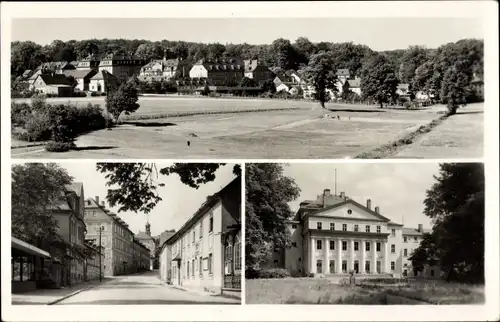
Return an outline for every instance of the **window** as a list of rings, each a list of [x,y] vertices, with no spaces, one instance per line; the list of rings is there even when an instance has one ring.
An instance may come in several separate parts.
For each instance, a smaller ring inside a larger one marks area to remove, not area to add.
[[[354,251],[358,251],[359,249],[359,242],[355,241],[354,244]]]
[[[342,250],[345,251],[347,250],[347,241],[342,241]]]
[[[190,267],[188,260],[186,263],[187,271],[187,276],[189,279],[190,273],[189,275]]]
[[[414,238],[414,242],[418,242],[418,237],[415,236]]]
[[[211,212],[209,222],[209,233],[213,231],[213,215]]]
[[[333,241],[329,241],[329,248],[330,250],[334,250],[335,248],[335,242]]]
[[[92,211],[92,216],[95,217],[96,217],[96,211]]]
[[[395,253],[395,246],[393,243],[391,246],[391,253]]]
[[[404,257],[407,257],[407,249],[404,249]]]
[[[322,229],[322,223],[321,222],[317,222],[317,229],[320,230]]]
[[[297,224],[292,224],[292,228],[295,229],[297,228]]]
[[[296,242],[292,242],[292,247],[297,247],[297,243]]]
[[[330,274],[334,274],[335,272],[335,262],[334,260],[330,260],[329,263],[329,272]]]
[[[356,223],[354,226],[354,231],[357,232],[358,232],[359,228],[359,227]]]
[[[316,248],[317,250],[321,250],[322,248],[322,240],[317,240],[316,243]]]
[[[330,230],[335,230],[335,223],[330,223]]]
[[[348,209],[347,212],[350,216],[352,214],[352,210],[350,209]]]
[[[434,274],[434,270],[431,270],[430,273],[431,277],[433,277],[435,273]]]
[[[199,272],[200,276],[203,274],[202,257],[200,257],[199,260]]]
[[[347,260],[343,260],[342,263],[342,271],[343,273],[347,273]]]
[[[391,236],[394,237],[396,236],[396,230],[395,229],[391,229]]]
[[[192,263],[192,275],[194,278],[195,272],[195,261],[193,258]]]
[[[404,267],[407,267],[409,265],[406,263],[405,262]]]
[[[376,226],[376,230],[378,234],[379,233],[381,232],[381,226]]]
[[[370,231],[370,227],[371,226],[367,225],[366,224],[365,231],[369,233]]]
[[[365,272],[368,273],[370,272],[370,262],[368,259],[365,263]]]
[[[195,236],[195,231],[193,228],[192,239],[192,243],[194,243],[196,239]]]
[[[366,251],[370,251],[370,242],[365,242],[365,249]]]
[[[209,274],[212,274],[213,273],[212,262],[212,255],[210,252],[208,259],[208,264]]]
[[[393,261],[392,260],[390,266],[391,264],[391,271],[394,271],[395,269],[395,262]]]
[[[379,273],[381,272],[381,263],[382,262],[378,261],[376,263],[376,272]]]
[[[317,260],[316,271],[316,272],[321,274],[322,272],[322,260]]]
[[[376,250],[377,252],[381,251],[381,244],[382,243],[378,242],[376,244]]]
[[[407,236],[403,237],[404,242],[407,243],[407,237],[405,237]]]
[[[342,226],[342,230],[345,231],[347,231],[347,224],[343,224]]]

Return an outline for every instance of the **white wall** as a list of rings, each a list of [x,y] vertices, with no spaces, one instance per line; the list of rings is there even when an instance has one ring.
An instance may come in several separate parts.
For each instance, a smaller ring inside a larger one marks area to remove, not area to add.
[[[189,77],[192,78],[207,78],[208,76],[208,72],[204,66],[202,65],[194,65],[189,72]]]

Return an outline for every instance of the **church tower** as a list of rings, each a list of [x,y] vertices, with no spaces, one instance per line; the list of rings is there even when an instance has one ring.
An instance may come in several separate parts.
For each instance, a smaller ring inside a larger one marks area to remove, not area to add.
[[[145,226],[146,232],[147,235],[151,237],[151,231],[150,229],[151,227],[149,222],[147,222]]]

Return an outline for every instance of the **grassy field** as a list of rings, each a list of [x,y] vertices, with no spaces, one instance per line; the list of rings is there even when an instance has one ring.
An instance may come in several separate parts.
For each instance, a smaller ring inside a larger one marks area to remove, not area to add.
[[[402,284],[379,284],[368,281],[354,285],[339,285],[338,280],[306,278],[292,279],[266,279],[246,280],[246,304],[356,304],[360,305],[415,304],[475,304],[484,303],[484,286],[474,286],[461,284],[447,283],[440,281],[412,281]]]
[[[443,107],[437,106],[425,110],[409,111],[398,109],[382,109],[361,105],[328,104],[328,110],[319,108],[317,103],[305,101],[224,99],[162,97],[140,97],[141,108],[122,124],[110,130],[102,130],[79,136],[76,142],[78,149],[60,154],[46,152],[41,146],[12,149],[11,155],[15,158],[182,158],[198,159],[223,158],[265,159],[269,158],[292,159],[337,158],[352,158],[404,137],[440,117],[438,113]],[[88,101],[93,103],[104,102],[104,98],[73,99],[83,105]],[[459,131],[454,131],[457,136],[469,135]],[[482,142],[474,142],[475,146],[482,146]],[[471,122],[472,127],[482,126]],[[12,142],[17,145],[22,146],[22,142]],[[65,99],[52,99],[51,101],[61,101]],[[324,118],[324,114],[329,114],[330,118]]]

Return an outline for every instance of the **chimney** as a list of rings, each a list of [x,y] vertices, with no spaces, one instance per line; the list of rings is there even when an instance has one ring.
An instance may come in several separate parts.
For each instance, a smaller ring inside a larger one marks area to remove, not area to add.
[[[371,209],[371,199],[367,199],[366,203],[366,207],[369,209]]]
[[[377,205],[374,209],[377,214],[381,213],[380,212],[379,208]]]
[[[323,196],[323,205],[321,206],[326,207],[326,200],[329,195],[330,197],[330,189],[324,189]]]
[[[103,207],[105,207],[105,202],[103,200],[101,203],[102,208]]]
[[[99,204],[99,196],[95,196],[95,201],[98,206]]]
[[[423,232],[423,225],[422,224],[418,224],[418,232]]]
[[[345,196],[345,192],[340,192],[340,198],[342,199],[346,199]]]

